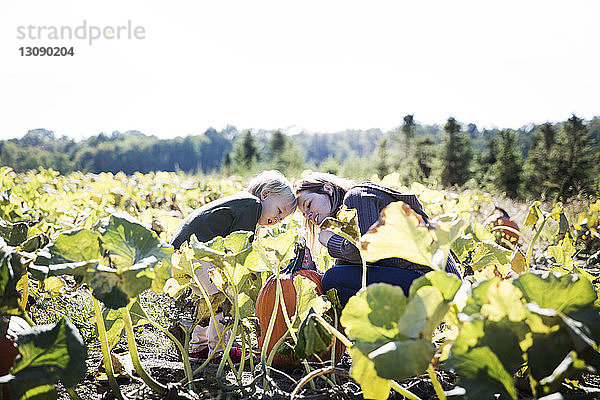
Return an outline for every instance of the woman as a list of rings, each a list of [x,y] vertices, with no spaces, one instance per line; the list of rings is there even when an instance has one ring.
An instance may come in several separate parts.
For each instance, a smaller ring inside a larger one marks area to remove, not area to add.
[[[352,182],[329,174],[314,173],[298,182],[296,191],[298,208],[305,216],[310,239],[314,242],[316,238],[326,248],[331,256],[336,259],[335,265],[324,273],[322,287],[325,292],[334,287],[343,306],[361,287],[362,264],[359,250],[347,240],[327,229],[318,229],[325,217],[335,216],[343,204],[357,211],[360,232],[363,236],[379,218],[381,211],[389,204],[396,201],[402,201],[409,205],[415,213],[421,216],[427,225],[429,219],[417,197],[411,194],[403,194],[395,190],[369,182],[356,185]],[[407,295],[413,280],[430,271],[429,267],[413,263],[400,258],[388,258],[367,266],[367,284],[382,282],[400,286]],[[461,275],[453,258],[449,255],[446,266],[446,272],[455,273],[460,279]]]

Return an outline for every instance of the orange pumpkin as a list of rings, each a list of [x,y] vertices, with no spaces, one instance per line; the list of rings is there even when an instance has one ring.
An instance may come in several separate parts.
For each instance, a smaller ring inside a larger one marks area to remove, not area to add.
[[[0,323],[4,325],[1,330],[5,330],[5,334],[0,339],[0,376],[7,375],[13,365],[14,361],[19,354],[15,341],[16,337],[27,330],[29,326],[22,318],[15,316],[10,317],[0,317]],[[1,384],[0,388],[3,392],[0,396],[5,399],[10,399],[7,384]]]
[[[295,276],[303,276],[313,281],[316,285],[315,292],[319,295],[323,294],[321,283],[322,274],[316,270],[302,269],[307,263],[307,258],[311,263],[309,249],[303,248],[297,252],[297,256],[280,274],[281,292],[285,305],[288,316],[291,320],[296,311],[296,291],[293,282]],[[276,277],[273,275],[268,278],[258,294],[256,305],[256,312],[259,322],[261,332],[258,341],[259,348],[262,350],[264,344],[269,323],[275,303],[276,297]],[[279,305],[269,343],[267,345],[267,353],[268,355],[277,342],[288,330],[281,307]],[[292,369],[298,366],[298,362],[291,357],[276,354],[273,359],[273,366],[282,369]],[[341,356],[345,350],[345,347],[337,340],[336,355]]]
[[[0,376],[7,374],[12,367],[15,359],[20,354],[14,342],[15,334],[11,332],[14,330],[15,324],[13,323],[9,323],[10,320],[15,320],[20,317],[7,317],[9,318],[2,317],[1,323],[4,325],[5,333],[4,337],[0,337],[0,354],[3,354],[0,358]]]
[[[276,299],[276,279],[274,275],[269,277],[261,289],[256,302],[256,313],[258,317],[261,330],[258,340],[259,347],[262,351],[266,334]],[[288,316],[291,320],[296,311],[296,292],[293,282],[293,278],[299,275],[305,277],[316,283],[316,291],[318,295],[322,295],[321,280],[321,274],[315,271],[309,270],[299,270],[292,273],[280,273],[281,292],[286,308]],[[270,340],[267,346],[267,354],[269,354],[272,348],[277,342],[288,330],[280,305],[276,316]],[[275,367],[288,369],[293,368],[298,364],[290,357],[276,354],[273,360],[273,364]]]

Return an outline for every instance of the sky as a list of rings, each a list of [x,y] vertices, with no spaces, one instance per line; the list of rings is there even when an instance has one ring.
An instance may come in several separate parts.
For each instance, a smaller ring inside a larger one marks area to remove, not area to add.
[[[405,114],[413,114],[416,121],[426,124],[443,124],[448,117],[483,127],[517,128],[527,124],[562,121],[574,114],[587,120],[600,114],[600,1],[450,1],[446,0],[396,1],[171,1],[0,0],[0,139],[22,137],[30,129],[43,128],[78,139],[104,132],[135,130],[165,138],[202,133],[209,127],[220,129],[229,124],[241,129],[283,129],[291,133],[301,130],[316,132],[378,128],[388,131],[400,125]],[[91,26],[106,30],[108,36],[129,23],[143,30],[143,37],[128,39],[123,29],[121,39],[98,38],[90,44]],[[74,57],[21,56],[19,47],[73,47]],[[50,27],[75,29],[86,22],[86,39],[49,37]],[[33,36],[26,30],[32,25]]]

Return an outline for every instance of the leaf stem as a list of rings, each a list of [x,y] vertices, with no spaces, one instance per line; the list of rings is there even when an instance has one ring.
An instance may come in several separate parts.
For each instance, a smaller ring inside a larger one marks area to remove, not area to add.
[[[238,302],[238,296],[237,287],[234,285],[232,285],[234,294],[233,297],[234,305],[234,321],[233,326],[231,329],[231,336],[227,343],[225,348],[223,352],[223,356],[219,365],[216,376],[218,378],[222,377],[224,366],[228,359],[230,363],[235,376],[235,369],[229,355],[231,349],[236,335],[240,319],[239,307]],[[215,318],[215,327],[218,331],[217,322]]]
[[[342,342],[345,346],[349,348],[352,346],[352,342],[342,333],[338,331],[335,327],[332,326],[319,315],[316,312],[314,315],[317,321],[318,321],[333,335]]]
[[[111,356],[109,348],[106,330],[99,302],[93,295],[92,298],[98,330],[104,365],[109,384],[114,394],[118,399],[123,400],[125,399],[115,378],[114,373]]]
[[[438,379],[431,363],[430,363],[427,369],[427,372],[432,382],[435,391],[439,399],[440,400],[446,400],[446,397],[443,389]]]
[[[399,385],[396,381],[392,380],[390,380],[392,389],[394,390],[405,397],[411,400],[421,400],[421,398],[417,396],[408,390]]]
[[[81,400],[81,399],[77,392],[76,392],[74,388],[66,388],[66,390],[72,400]]]
[[[364,259],[361,254],[362,268],[361,287],[363,289],[365,289],[367,285],[367,265],[365,259]]]
[[[532,255],[533,249],[533,247],[539,236],[540,235],[543,228],[549,217],[549,216],[545,215],[543,220],[536,232],[528,247],[528,249],[526,255],[526,262],[527,270],[531,269],[530,268],[530,260]]]
[[[268,377],[268,373],[266,360],[267,356],[267,348],[270,342],[271,337],[273,330],[279,305],[281,293],[281,288],[279,280],[280,267],[278,263],[275,276],[276,278],[276,291],[274,305],[270,318],[269,322],[263,343],[263,346],[261,350],[261,362],[265,374],[265,378],[263,384],[265,392],[269,389]]]
[[[336,362],[336,344],[337,339],[336,336],[333,336],[333,341],[330,353],[331,357],[331,366],[335,368]],[[338,319],[337,310],[335,306],[332,307],[333,310],[334,316],[334,325],[337,326],[338,324]],[[335,374],[332,376],[333,384],[337,384]]]
[[[148,374],[141,363],[136,345],[131,317],[127,307],[123,307],[121,310],[122,312],[127,342],[133,365],[137,373],[150,388],[155,392],[162,395],[166,394],[168,390],[166,386],[157,381]]]
[[[333,367],[335,366],[331,366],[327,367],[321,369],[315,370],[303,377],[297,384],[290,396],[290,400],[293,400],[302,388],[304,386],[309,382],[312,382],[314,378],[323,375],[330,373],[337,373],[348,376],[345,370],[338,368]]]
[[[280,296],[280,303],[282,310],[283,317],[289,333],[294,343],[297,343],[297,336],[294,331],[293,324],[290,319],[288,314],[284,296]],[[310,374],[311,369],[307,361],[303,359],[302,363],[307,374]],[[315,384],[311,380],[311,389],[316,390]],[[291,273],[290,277],[293,285],[293,273]],[[277,285],[281,286],[280,280],[277,280]]]
[[[146,320],[153,326],[159,330],[169,338],[175,345],[178,349],[182,355],[183,362],[184,366],[184,370],[186,377],[180,383],[182,384],[186,382],[192,382],[193,378],[191,367],[189,360],[189,355],[186,350],[184,346],[173,334],[163,327],[148,317],[147,314],[140,304],[140,308],[144,314],[139,317],[143,317]]]

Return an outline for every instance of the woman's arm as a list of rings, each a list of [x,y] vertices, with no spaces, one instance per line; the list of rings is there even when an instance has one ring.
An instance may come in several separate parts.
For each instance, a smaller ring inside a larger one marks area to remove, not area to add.
[[[375,195],[356,188],[349,191],[344,200],[344,204],[350,209],[356,209],[357,211],[359,228],[362,235],[366,233],[371,225],[379,219],[380,207],[380,201]],[[328,230],[322,230],[319,234],[319,241],[326,246],[331,257],[341,259],[347,261],[352,264],[360,264],[362,262],[358,248],[342,237]]]

